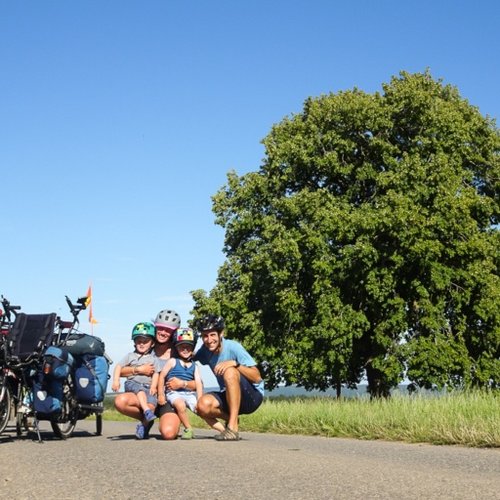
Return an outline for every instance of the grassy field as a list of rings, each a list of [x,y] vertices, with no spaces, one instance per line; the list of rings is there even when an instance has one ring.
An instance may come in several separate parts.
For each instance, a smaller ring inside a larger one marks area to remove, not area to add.
[[[240,416],[240,430],[245,431],[311,435],[330,437],[342,437],[369,440],[381,439],[414,443],[423,443],[471,446],[472,447],[500,447],[500,392],[479,392],[453,393],[438,396],[420,395],[409,396],[396,394],[390,400],[348,399],[339,400],[324,397],[267,398],[257,412],[251,415]],[[115,411],[112,406],[112,399],[107,399],[104,418],[108,420],[120,420],[127,419]],[[199,417],[191,415],[191,420],[196,428],[209,428]]]

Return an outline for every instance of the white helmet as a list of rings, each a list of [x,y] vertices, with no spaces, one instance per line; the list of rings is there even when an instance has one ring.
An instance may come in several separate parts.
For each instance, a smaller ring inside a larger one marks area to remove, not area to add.
[[[179,315],[176,311],[172,310],[161,310],[157,315],[155,321],[155,326],[164,326],[173,329],[178,329],[181,323],[181,319]]]

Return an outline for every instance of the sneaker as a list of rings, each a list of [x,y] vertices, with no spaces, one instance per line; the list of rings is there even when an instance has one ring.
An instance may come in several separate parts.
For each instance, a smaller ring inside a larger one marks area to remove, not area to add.
[[[194,435],[192,429],[188,428],[185,428],[183,432],[181,438],[181,439],[186,440],[190,440],[194,438]]]
[[[144,418],[147,423],[152,422],[156,417],[153,411],[149,409],[145,411],[144,412]]]
[[[145,426],[141,423],[137,425],[135,435],[136,439],[140,440],[144,439],[145,435]]]

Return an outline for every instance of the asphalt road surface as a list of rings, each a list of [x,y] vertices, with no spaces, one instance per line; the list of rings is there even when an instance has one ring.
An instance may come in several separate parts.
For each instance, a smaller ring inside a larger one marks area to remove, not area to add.
[[[371,499],[500,499],[500,450],[443,446],[413,445],[387,442],[249,433],[243,433],[240,442],[216,442],[211,430],[197,430],[195,440],[166,442],[159,439],[155,425],[148,441],[137,441],[133,435],[135,424],[127,422],[104,422],[103,436],[94,436],[95,422],[80,421],[73,437],[65,441],[54,438],[46,423],[42,423],[42,445],[33,440],[34,434],[17,438],[11,426],[0,437],[0,499],[152,499],[156,498],[203,499]]]

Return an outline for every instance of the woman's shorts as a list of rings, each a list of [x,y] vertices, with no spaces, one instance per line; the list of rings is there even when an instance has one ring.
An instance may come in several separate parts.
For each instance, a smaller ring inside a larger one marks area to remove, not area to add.
[[[176,413],[174,408],[172,407],[170,403],[167,402],[163,405],[159,405],[156,407],[155,414],[160,418],[164,415],[170,413]]]

